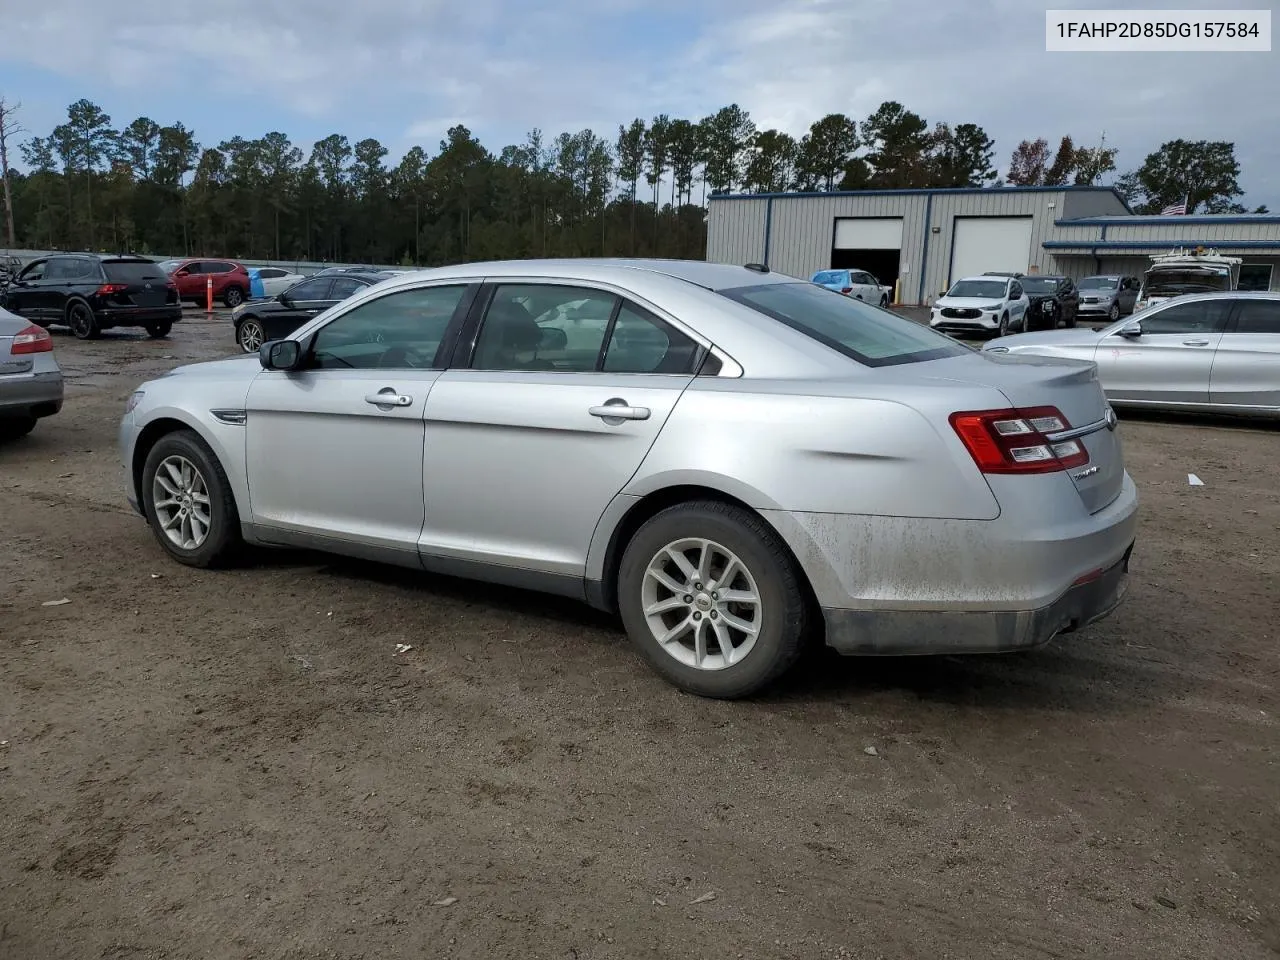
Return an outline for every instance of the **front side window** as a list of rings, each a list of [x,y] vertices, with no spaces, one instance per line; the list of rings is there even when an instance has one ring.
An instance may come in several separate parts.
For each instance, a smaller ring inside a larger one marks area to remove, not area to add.
[[[775,283],[717,291],[722,295],[774,319],[867,366],[882,366],[915,362],[968,354],[972,350],[952,339],[896,314],[811,284]],[[1005,285],[996,283],[1000,290],[1001,297]]]
[[[312,347],[313,365],[323,369],[428,369],[433,367],[447,328],[466,290],[466,285],[450,285],[398,291],[361,303],[324,326],[317,334]]]
[[[27,266],[19,276],[19,280],[27,282],[44,279],[45,278],[48,265],[48,261],[35,261]]]
[[[1143,335],[1207,333],[1219,332],[1223,329],[1230,307],[1230,301],[1224,298],[1206,301],[1177,304],[1139,316]]]

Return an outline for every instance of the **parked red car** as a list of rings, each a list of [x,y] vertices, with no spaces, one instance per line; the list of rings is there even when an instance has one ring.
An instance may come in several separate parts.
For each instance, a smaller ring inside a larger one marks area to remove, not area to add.
[[[219,259],[192,258],[163,261],[159,266],[176,282],[181,300],[202,304],[206,303],[208,278],[212,278],[214,299],[219,300],[231,309],[238,306],[248,298],[250,287],[250,279],[247,269],[239,262]]]

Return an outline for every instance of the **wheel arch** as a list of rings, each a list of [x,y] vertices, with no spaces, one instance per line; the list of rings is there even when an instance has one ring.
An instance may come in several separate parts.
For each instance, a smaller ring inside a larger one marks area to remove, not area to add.
[[[598,609],[611,613],[617,613],[617,582],[623,554],[628,543],[646,522],[664,510],[683,503],[707,500],[738,507],[756,516],[776,535],[795,563],[800,581],[810,602],[816,602],[808,576],[787,540],[763,512],[743,498],[747,491],[729,492],[724,485],[701,478],[696,480],[687,480],[651,489],[639,496],[619,496],[612,504],[596,530],[587,564],[586,591],[587,602]]]
[[[71,311],[76,305],[84,305],[94,316],[97,320],[97,315],[91,303],[85,297],[78,295],[73,295],[68,298],[62,312],[62,325],[68,325]]]
[[[241,486],[240,471],[243,455],[238,458],[226,444],[203,428],[199,422],[184,411],[170,408],[157,414],[144,425],[133,445],[129,473],[134,495],[138,503],[142,503],[142,475],[148,455],[158,442],[167,435],[183,430],[193,432],[209,449],[221,465],[227,477],[241,522],[248,516],[249,503],[247,490]],[[227,428],[238,432],[243,430],[242,426]]]

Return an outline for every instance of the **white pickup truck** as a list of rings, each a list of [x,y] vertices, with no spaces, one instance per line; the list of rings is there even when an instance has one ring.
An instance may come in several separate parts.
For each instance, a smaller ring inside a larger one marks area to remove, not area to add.
[[[1197,247],[1190,251],[1179,249],[1168,254],[1151,256],[1152,265],[1144,275],[1141,288],[1134,308],[1136,312],[1182,294],[1235,290],[1238,286],[1241,258],[1220,255],[1214,250]]]

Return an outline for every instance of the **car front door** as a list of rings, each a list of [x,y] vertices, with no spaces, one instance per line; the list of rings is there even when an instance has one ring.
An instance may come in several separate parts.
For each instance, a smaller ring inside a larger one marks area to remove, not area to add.
[[[542,589],[581,595],[588,546],[600,516],[638,469],[701,360],[701,346],[666,320],[615,291],[580,283],[508,280],[486,285],[449,370],[437,382],[428,401],[424,468],[426,512],[421,548],[428,569],[471,573],[488,579],[528,585],[532,573]]]
[[[302,338],[308,361],[297,371],[264,370],[251,384],[246,405],[246,453],[252,518],[271,542],[319,547],[356,556],[418,566],[418,542],[423,524],[423,417],[428,396],[441,372],[442,344],[450,324],[464,313],[474,286],[454,282],[400,290],[358,304]]]
[[[265,336],[268,340],[283,339],[332,304],[328,299],[332,279],[326,276],[304,280],[278,295],[276,308],[262,313],[261,319]]]
[[[49,261],[44,258],[28,264],[19,274],[15,281],[7,288],[5,296],[6,309],[36,323],[47,323],[46,319],[40,308],[39,299]]]
[[[1009,299],[1008,310],[1010,318],[1010,327],[1016,329],[1026,329],[1024,322],[1029,305],[1029,300],[1021,284],[1016,281],[1012,281],[1009,285]]]
[[[1231,301],[1223,299],[1171,303],[1144,310],[1138,318],[1125,324],[1100,342],[1095,353],[1101,382],[1113,399],[1166,403],[1208,403],[1214,355],[1224,331]],[[1119,331],[1140,323],[1141,335],[1129,337]]]
[[[173,278],[179,289],[180,298],[184,300],[204,300],[206,292],[202,261],[195,260],[182,265],[175,271]]]
[[[1240,406],[1280,407],[1280,298],[1241,298],[1237,303],[1234,315],[1215,352],[1210,383],[1210,403]]]

